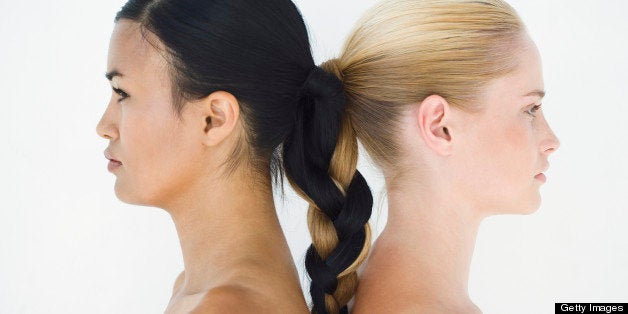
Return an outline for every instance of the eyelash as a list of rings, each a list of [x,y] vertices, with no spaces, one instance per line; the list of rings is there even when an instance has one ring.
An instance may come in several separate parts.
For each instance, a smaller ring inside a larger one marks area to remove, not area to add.
[[[530,108],[531,109],[526,110],[526,113],[533,117],[535,117],[535,113],[541,109],[541,105],[536,105]]]
[[[117,101],[119,102],[129,97],[129,95],[127,93],[120,89],[112,87],[113,91],[118,94],[121,98]]]

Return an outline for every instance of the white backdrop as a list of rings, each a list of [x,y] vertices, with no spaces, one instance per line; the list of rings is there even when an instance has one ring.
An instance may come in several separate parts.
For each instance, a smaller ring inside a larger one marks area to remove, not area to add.
[[[163,313],[175,278],[183,268],[176,232],[168,214],[159,209],[124,205],[113,194],[114,177],[107,170],[102,152],[107,143],[96,135],[95,128],[109,98],[109,87],[104,77],[108,41],[113,25],[113,17],[124,1],[45,0],[20,1],[0,0],[0,214],[0,313]],[[628,132],[626,99],[628,86],[628,3],[623,0],[590,1],[510,0],[523,17],[542,53],[548,97],[543,101],[546,116],[563,145],[552,158],[547,183],[542,189],[544,199],[541,209],[531,216],[500,216],[487,219],[481,227],[472,266],[470,295],[485,313],[553,313],[553,302],[628,302]],[[354,22],[375,0],[301,0],[297,1],[310,27],[317,61],[335,56]],[[277,198],[278,212],[300,271],[309,238],[305,226],[305,204],[289,189],[283,201]],[[362,159],[360,166],[372,186],[377,203],[372,222],[380,228],[386,220],[386,207],[382,195],[382,178],[375,168]]]

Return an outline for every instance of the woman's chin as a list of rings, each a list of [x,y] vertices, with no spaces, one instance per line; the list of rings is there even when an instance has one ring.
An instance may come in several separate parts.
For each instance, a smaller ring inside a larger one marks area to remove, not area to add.
[[[144,197],[142,197],[135,191],[126,187],[117,180],[114,187],[114,191],[116,196],[121,202],[132,205],[146,205],[147,201]]]
[[[539,194],[537,194],[526,198],[517,202],[506,204],[494,205],[493,210],[487,211],[487,216],[498,215],[529,215],[534,213],[538,211],[540,207],[541,203],[541,198]]]
[[[530,208],[526,210],[521,212],[520,214],[525,215],[530,215],[535,213],[539,210],[540,206],[535,206],[537,207],[530,207]]]
[[[539,210],[541,203],[541,198],[539,193],[536,193],[536,194],[529,198],[527,202],[521,206],[516,207],[513,211],[512,214],[528,215],[535,213]]]

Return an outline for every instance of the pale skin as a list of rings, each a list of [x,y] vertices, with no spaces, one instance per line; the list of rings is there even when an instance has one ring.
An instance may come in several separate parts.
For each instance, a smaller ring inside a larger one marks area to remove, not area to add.
[[[274,208],[270,178],[263,174],[255,173],[252,166],[246,162],[237,167],[233,173],[227,174],[225,161],[229,159],[238,139],[244,134],[238,101],[232,94],[219,90],[200,100],[186,103],[180,117],[174,112],[168,66],[162,54],[142,37],[138,23],[122,20],[116,24],[111,39],[108,58],[108,76],[113,88],[112,97],[97,127],[98,134],[109,141],[106,158],[115,160],[110,170],[116,177],[115,190],[117,197],[126,203],[163,208],[172,216],[180,241],[185,269],[176,280],[166,313],[308,313],[299,282],[298,275]],[[146,34],[153,44],[159,42],[153,34]]]
[[[400,140],[404,148],[401,166],[394,169],[384,169],[389,202],[389,213],[387,225],[372,248],[371,254],[362,270],[352,313],[482,313],[468,295],[469,271],[479,225],[485,217],[497,214],[527,214],[536,211],[540,205],[539,187],[544,183],[544,175],[538,175],[549,168],[548,156],[559,148],[559,142],[540,110],[544,89],[540,57],[534,44],[526,34],[514,53],[519,54],[519,65],[514,72],[490,82],[478,99],[482,108],[481,112],[472,113],[456,108],[439,95],[433,95],[407,109],[401,129]]]

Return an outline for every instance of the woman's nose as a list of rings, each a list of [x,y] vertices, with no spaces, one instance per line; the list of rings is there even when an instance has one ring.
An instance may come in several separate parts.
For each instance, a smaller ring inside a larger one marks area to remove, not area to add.
[[[104,138],[109,140],[117,138],[118,136],[117,126],[114,121],[113,117],[114,115],[112,106],[109,104],[106,109],[97,125],[96,130],[98,135]]]
[[[544,123],[544,134],[543,141],[541,147],[541,153],[546,154],[544,155],[549,155],[557,150],[560,146],[560,141],[555,134],[545,119],[543,117]]]

